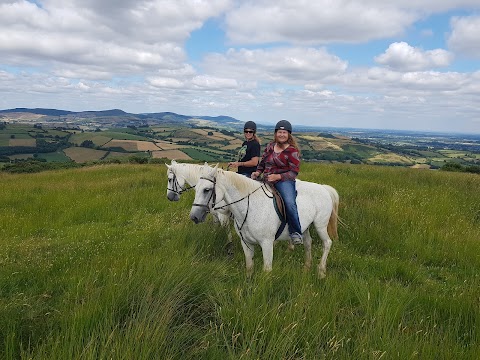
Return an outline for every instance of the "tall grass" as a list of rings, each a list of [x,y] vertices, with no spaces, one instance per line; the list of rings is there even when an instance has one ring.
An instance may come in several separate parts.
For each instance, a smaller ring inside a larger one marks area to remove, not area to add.
[[[177,204],[166,200],[166,172],[162,165],[114,165],[22,175],[0,174],[0,358],[13,359],[390,359],[477,359],[480,352],[480,180],[479,175],[363,166],[305,164],[301,166],[301,179],[333,185],[341,195],[340,214],[344,223],[330,253],[326,280],[317,280],[315,273],[302,271],[303,251],[288,252],[284,243],[276,245],[273,273],[263,274],[260,248],[256,254],[255,274],[250,279],[245,276],[243,253],[236,238],[234,260],[229,260],[224,251],[226,232],[209,221],[196,226],[187,218],[194,193],[185,193]],[[314,234],[314,255],[319,260],[321,247]]]

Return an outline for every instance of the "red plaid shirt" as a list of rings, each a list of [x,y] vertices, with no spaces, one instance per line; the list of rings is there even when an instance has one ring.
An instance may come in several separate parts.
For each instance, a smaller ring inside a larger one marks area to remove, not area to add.
[[[281,181],[294,180],[298,174],[300,167],[300,162],[299,151],[291,145],[280,153],[275,153],[274,148],[275,142],[270,142],[267,146],[257,167],[257,171],[264,174],[264,176],[271,174],[281,174]]]

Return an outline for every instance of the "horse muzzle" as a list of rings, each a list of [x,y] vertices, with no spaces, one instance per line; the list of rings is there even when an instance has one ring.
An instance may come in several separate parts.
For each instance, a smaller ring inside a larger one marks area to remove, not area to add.
[[[190,213],[190,219],[196,224],[204,222],[207,214],[207,210],[206,212],[205,209],[201,208],[193,208]]]
[[[174,192],[169,191],[168,193],[167,191],[167,197],[169,201],[179,201],[180,198],[179,194],[178,194]]]

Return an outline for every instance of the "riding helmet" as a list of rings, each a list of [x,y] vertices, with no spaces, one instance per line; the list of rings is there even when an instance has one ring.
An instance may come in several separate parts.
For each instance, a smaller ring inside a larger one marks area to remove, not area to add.
[[[244,126],[244,130],[246,129],[250,129],[254,131],[255,133],[257,129],[256,123],[252,121],[247,121]]]
[[[275,132],[278,130],[286,130],[290,133],[292,133],[292,126],[290,122],[286,120],[281,120],[276,124],[275,128]]]

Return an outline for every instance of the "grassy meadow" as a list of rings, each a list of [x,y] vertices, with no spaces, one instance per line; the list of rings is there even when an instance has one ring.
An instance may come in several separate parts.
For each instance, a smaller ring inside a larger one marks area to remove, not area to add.
[[[185,193],[178,203],[166,200],[166,168],[162,165],[108,165],[22,175],[0,174],[0,359],[478,359],[480,349],[480,176],[473,174],[358,165],[302,163],[300,179],[333,185],[341,196],[340,214],[344,223],[330,253],[326,279],[318,280],[313,269],[304,273],[302,246],[289,253],[285,242],[276,245],[272,273],[263,273],[260,247],[256,249],[254,276],[246,278],[244,259],[239,240],[235,235],[235,254],[232,260],[225,253],[226,231],[215,226],[211,220],[195,226],[188,218],[194,192]],[[316,264],[321,254],[321,247],[315,234],[313,249]]]

